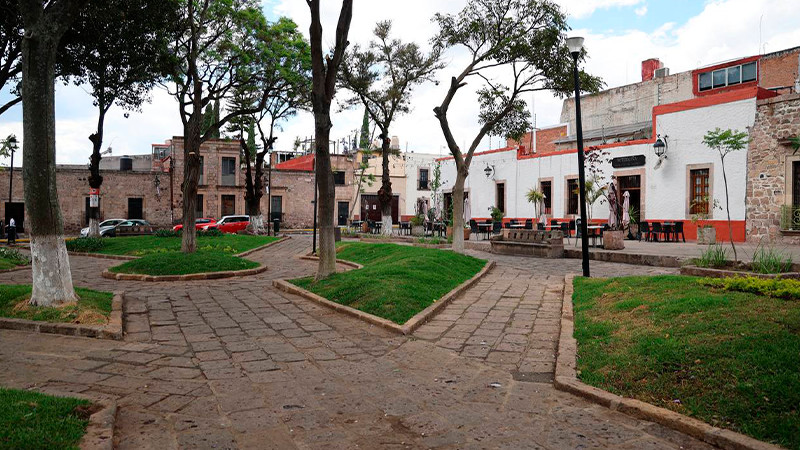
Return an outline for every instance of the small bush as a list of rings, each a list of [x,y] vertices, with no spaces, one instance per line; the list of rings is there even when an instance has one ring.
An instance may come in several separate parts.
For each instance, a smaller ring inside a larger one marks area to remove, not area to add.
[[[450,243],[452,243],[452,239],[447,239],[440,237],[434,237],[428,238],[422,237],[417,240],[417,242],[421,244],[440,245]]]
[[[771,274],[788,272],[792,269],[793,261],[791,255],[785,254],[773,248],[759,247],[755,251],[751,265],[753,271],[766,274]]]
[[[695,259],[694,262],[698,267],[715,268],[726,267],[728,257],[727,253],[727,249],[719,245],[710,245],[708,249],[702,252],[700,258]]]
[[[173,237],[177,237],[181,236],[181,231],[177,230],[165,229],[159,229],[154,232],[154,236],[157,237],[166,238]]]
[[[698,281],[707,286],[733,291],[752,293],[775,298],[779,298],[791,300],[800,300],[800,281],[792,279],[763,279],[755,277],[731,277],[727,278],[703,278]]]
[[[96,252],[102,249],[104,245],[104,241],[100,238],[90,237],[82,237],[66,241],[66,246],[68,251],[77,252]]]
[[[0,258],[5,259],[16,265],[26,265],[30,264],[30,259],[25,255],[21,253],[16,249],[4,247],[0,247]]]
[[[210,229],[208,230],[200,230],[197,232],[197,236],[210,237],[218,237],[223,236],[224,233],[217,229]]]

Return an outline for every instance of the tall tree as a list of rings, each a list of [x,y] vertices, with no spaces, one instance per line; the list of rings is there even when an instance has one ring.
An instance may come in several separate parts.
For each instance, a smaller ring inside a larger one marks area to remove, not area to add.
[[[256,106],[244,109],[230,108],[203,133],[202,126],[204,109],[215,102],[229,100],[236,86],[257,85],[260,81],[260,74],[251,68],[258,64],[263,48],[263,40],[258,37],[266,28],[266,22],[257,0],[181,0],[180,19],[183,28],[172,44],[172,50],[179,63],[176,71],[172,77],[175,87],[173,93],[177,99],[184,132],[182,200],[183,225],[182,240],[182,251],[189,253],[196,251],[196,233],[195,226],[198,185],[200,173],[200,148],[202,143],[220,134],[218,130],[235,117],[252,114],[260,110],[264,102],[263,95]]]
[[[322,36],[323,32],[320,15],[320,0],[306,0],[311,14],[310,36],[312,71],[312,103],[315,122],[315,170],[318,189],[318,200],[317,207],[320,224],[319,255],[319,262],[316,279],[322,279],[335,272],[336,266],[334,227],[335,211],[335,188],[329,149],[331,124],[330,111],[331,103],[336,91],[336,76],[348,45],[347,38],[352,17],[353,0],[343,0],[335,34],[334,47],[331,54],[325,55],[322,45]]]
[[[164,78],[170,72],[172,61],[167,51],[177,17],[177,0],[167,0],[156,2],[144,0],[107,0],[102,2],[92,2],[82,11],[69,31],[65,34],[58,64],[60,74],[75,84],[88,86],[98,113],[96,128],[89,138],[92,144],[88,181],[91,188],[100,190],[103,180],[99,170],[106,114],[113,105],[129,111],[137,111],[145,101],[149,101],[149,93],[156,82]],[[89,209],[89,236],[99,237],[100,208],[95,206]]]
[[[530,128],[528,112],[523,97],[525,93],[540,90],[550,90],[560,96],[566,96],[573,89],[572,74],[572,58],[566,45],[565,33],[569,29],[565,15],[552,0],[469,0],[465,8],[456,15],[437,14],[433,17],[440,30],[434,42],[443,48],[462,46],[467,52],[468,62],[461,72],[452,77],[446,94],[441,104],[433,109],[439,122],[449,149],[455,161],[457,172],[453,192],[453,230],[461,230],[464,224],[463,209],[464,187],[473,155],[481,141],[487,134],[518,139]],[[484,85],[477,91],[478,97],[480,127],[465,152],[459,147],[448,120],[449,107],[455,96],[471,77],[483,79]],[[602,80],[581,72],[581,88],[592,93],[600,89]],[[453,250],[459,252],[464,252],[463,233],[455,232],[453,238]],[[496,80],[500,75],[508,84]]]
[[[358,148],[362,150],[369,150],[370,144],[369,114],[365,106],[363,121],[362,119],[362,126],[360,132],[359,140],[358,144]]]
[[[8,87],[12,95],[11,99],[0,105],[0,115],[21,101],[17,84],[22,68],[20,63],[22,52],[23,23],[18,6],[18,0],[0,0],[0,52],[0,91]]]
[[[58,197],[55,162],[55,66],[60,41],[87,0],[52,0],[46,3],[39,0],[19,0],[19,7],[24,25],[25,33],[22,43],[22,87],[21,92],[23,112],[23,172],[24,194],[30,232],[33,286],[30,303],[34,305],[47,306],[56,305],[77,300],[72,281],[69,260],[63,236],[63,222]]]
[[[382,224],[382,233],[389,236],[392,232],[392,201],[393,195],[390,174],[390,128],[396,116],[410,111],[410,100],[412,89],[416,86],[433,79],[434,72],[444,66],[440,61],[440,52],[438,47],[428,54],[423,53],[416,43],[406,43],[391,37],[391,21],[382,21],[377,24],[374,30],[375,38],[364,51],[357,45],[347,52],[340,73],[341,84],[355,94],[344,103],[348,105],[363,104],[369,116],[380,130],[382,165],[381,187],[378,191],[378,198],[381,210]]]

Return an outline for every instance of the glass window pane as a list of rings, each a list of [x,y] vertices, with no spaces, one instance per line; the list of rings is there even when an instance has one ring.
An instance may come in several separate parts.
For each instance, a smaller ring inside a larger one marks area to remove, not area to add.
[[[711,89],[712,85],[711,75],[710,71],[705,73],[701,73],[699,76],[699,90],[702,91],[706,90]]]
[[[752,62],[747,64],[742,65],[742,82],[752,81],[756,79],[757,69],[756,62]]]
[[[734,66],[736,67],[731,67],[726,70],[728,70],[727,79],[728,85],[737,84],[741,81],[741,66]]]
[[[713,88],[722,87],[726,85],[726,69],[720,69],[722,70],[717,70],[712,73],[713,83]]]

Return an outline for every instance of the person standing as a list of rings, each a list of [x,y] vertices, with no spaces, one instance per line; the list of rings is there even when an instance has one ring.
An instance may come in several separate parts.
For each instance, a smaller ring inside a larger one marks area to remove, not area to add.
[[[14,245],[16,240],[16,225],[15,220],[12,216],[9,221],[8,228],[8,245]]]

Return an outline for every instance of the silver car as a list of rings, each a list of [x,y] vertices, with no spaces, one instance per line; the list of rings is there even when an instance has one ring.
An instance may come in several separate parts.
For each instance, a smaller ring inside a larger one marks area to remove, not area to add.
[[[126,221],[126,219],[109,219],[104,221],[99,224],[100,236],[106,236],[111,231],[118,225]],[[80,230],[80,237],[88,237],[89,228],[87,227]]]

